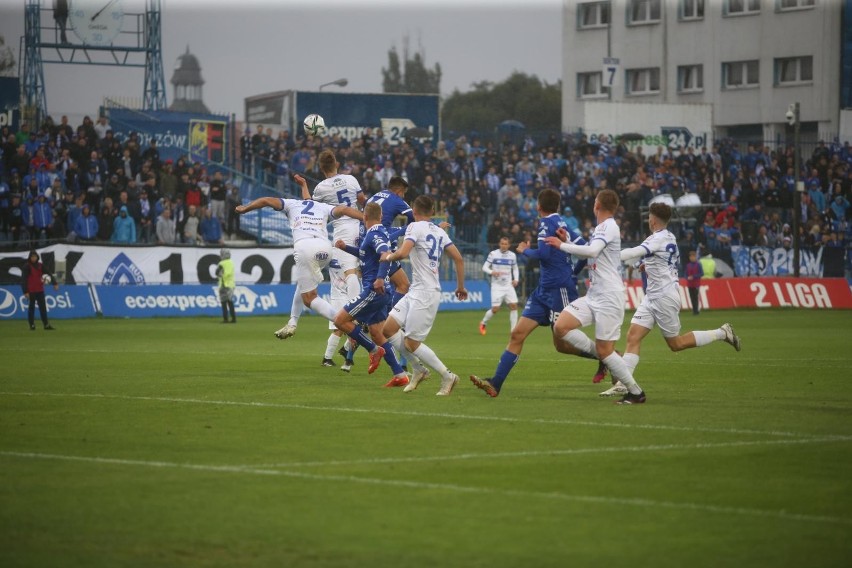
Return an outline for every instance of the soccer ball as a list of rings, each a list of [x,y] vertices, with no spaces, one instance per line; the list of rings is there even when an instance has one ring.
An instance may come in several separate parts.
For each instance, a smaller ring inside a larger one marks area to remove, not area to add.
[[[48,274],[43,274],[41,278],[43,284],[50,284],[51,280],[51,276]]]
[[[325,123],[323,118],[317,114],[310,114],[304,119],[303,123],[304,129],[306,134],[313,136],[321,134],[325,129]]]

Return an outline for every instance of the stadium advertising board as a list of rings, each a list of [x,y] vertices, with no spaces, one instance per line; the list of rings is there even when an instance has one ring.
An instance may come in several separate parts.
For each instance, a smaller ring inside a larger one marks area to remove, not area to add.
[[[45,301],[50,319],[64,319],[94,317],[97,313],[88,286],[70,286],[60,285],[58,292],[49,286],[45,286]],[[20,286],[10,285],[0,286],[0,320],[23,320],[27,319],[29,300],[23,293]],[[36,320],[40,317],[36,308]]]
[[[11,132],[15,132],[19,129],[20,115],[20,82],[18,78],[14,77],[0,77],[0,128],[8,126]]]
[[[213,284],[217,282],[215,270],[220,258],[218,248],[148,246],[150,247],[86,246],[61,244],[40,249],[45,266],[54,266],[54,262],[64,260],[65,266],[64,282],[69,283],[96,283],[106,285],[183,284]],[[292,248],[235,248],[231,250],[237,284],[256,284],[289,283],[294,262]],[[0,282],[17,282],[20,276],[20,268],[25,260],[26,252],[0,255]]]
[[[166,285],[122,286],[94,285],[94,289],[102,314],[107,317],[129,317],[133,318],[195,316],[221,316],[221,311],[216,285]],[[238,315],[289,315],[292,300],[297,288],[292,284],[267,285],[238,285],[235,290],[235,310]],[[484,282],[474,282],[468,289],[470,295],[467,301],[461,301],[454,297],[455,282],[442,282],[441,310],[483,309],[488,299],[488,293]],[[330,300],[330,284],[322,283],[318,291],[326,300]]]
[[[116,286],[96,285],[94,289],[103,315],[107,317],[129,317],[136,318],[190,316],[222,316],[217,285]],[[235,310],[238,315],[281,315],[289,313],[292,299],[296,286],[291,284],[281,285],[238,285],[235,289]],[[328,295],[328,284],[320,288],[320,294]]]
[[[124,109],[109,109],[109,116],[115,137],[123,144],[135,131],[142,151],[148,148],[152,140],[156,140],[161,162],[170,159],[174,160],[191,153],[193,158],[216,163],[222,163],[227,159],[226,144],[228,137],[228,125],[223,116],[166,111],[148,111],[144,112]]]
[[[737,278],[703,279],[699,291],[700,308],[705,309],[765,308],[847,309],[852,308],[852,291],[844,278],[802,278],[798,279],[770,277],[766,278]],[[626,309],[635,309],[645,296],[639,283],[632,282],[627,288]],[[685,279],[681,279],[680,286],[681,310],[692,310]]]
[[[409,130],[420,140],[430,139],[436,144],[440,134],[439,103],[439,95],[377,94],[364,94],[309,92],[296,92],[295,119],[300,121],[309,114],[316,113],[323,116],[330,136],[338,135],[342,138],[351,141],[362,136],[367,128],[381,127],[385,137],[391,146],[397,145],[410,136]]]
[[[692,148],[697,152],[703,147],[712,148],[713,141],[712,128],[712,104],[680,104],[628,103],[593,101],[586,101],[584,105],[584,116],[585,124],[581,125],[590,143],[613,146],[623,134],[637,134],[641,136],[625,142],[631,150],[640,145],[645,155],[654,155],[660,146],[671,149]]]
[[[465,285],[468,292],[468,298],[463,301],[455,297],[456,281],[441,281],[442,292],[441,295],[440,311],[456,311],[476,309],[484,309],[490,307],[490,285],[487,281],[481,280],[476,280],[472,281],[466,281]]]

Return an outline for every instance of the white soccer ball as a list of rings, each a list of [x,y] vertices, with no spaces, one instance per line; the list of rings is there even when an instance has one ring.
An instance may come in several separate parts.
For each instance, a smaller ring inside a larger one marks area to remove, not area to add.
[[[43,274],[41,278],[44,285],[45,284],[50,284],[51,280],[51,276],[48,274]]]
[[[310,114],[304,119],[303,124],[305,133],[312,136],[321,135],[325,130],[325,123],[323,118],[317,114]]]

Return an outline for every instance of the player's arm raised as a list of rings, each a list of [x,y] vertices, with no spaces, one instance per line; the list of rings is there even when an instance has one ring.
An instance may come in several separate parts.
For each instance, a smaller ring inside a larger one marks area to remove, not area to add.
[[[455,292],[456,297],[460,300],[466,300],[469,294],[465,288],[464,277],[465,270],[463,257],[458,249],[453,243],[445,247],[444,252],[446,254],[454,261],[456,270],[457,288]]]
[[[272,208],[276,210],[280,210],[283,208],[281,199],[270,197],[260,197],[245,205],[240,205],[235,208],[235,211],[239,214],[243,214],[266,207]]]
[[[360,252],[358,248],[347,244],[342,239],[338,239],[334,244],[335,247],[357,258],[360,258]]]
[[[339,218],[341,216],[347,216],[359,220],[363,220],[363,213],[354,208],[340,205],[333,207],[332,214],[335,218]]]
[[[300,186],[301,190],[301,198],[304,200],[310,200],[311,196],[305,178],[297,174],[294,174],[293,178],[296,183]]]

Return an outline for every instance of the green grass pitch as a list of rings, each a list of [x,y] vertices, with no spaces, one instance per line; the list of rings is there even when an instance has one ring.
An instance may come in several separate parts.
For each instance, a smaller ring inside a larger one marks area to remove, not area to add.
[[[25,322],[0,321],[0,566],[246,566],[411,567],[415,566],[800,567],[852,565],[852,312],[778,310],[683,313],[684,329],[710,329],[730,320],[744,341],[741,354],[722,342],[678,354],[669,353],[656,330],[646,339],[637,376],[649,397],[644,406],[621,407],[597,396],[603,386],[591,384],[594,363],[556,354],[546,328],[534,332],[499,398],[491,399],[468,383],[467,374],[490,375],[507,340],[508,316],[504,310],[490,322],[488,336],[478,335],[479,312],[440,314],[428,343],[463,380],[450,397],[435,397],[440,381],[433,377],[412,394],[381,387],[390,375],[384,362],[375,376],[366,374],[362,351],[351,375],[319,366],[328,331],[323,320],[305,317],[295,338],[282,342],[271,335],[283,319],[242,318],[237,325],[219,325],[218,318],[56,321],[57,332],[29,331]]]

